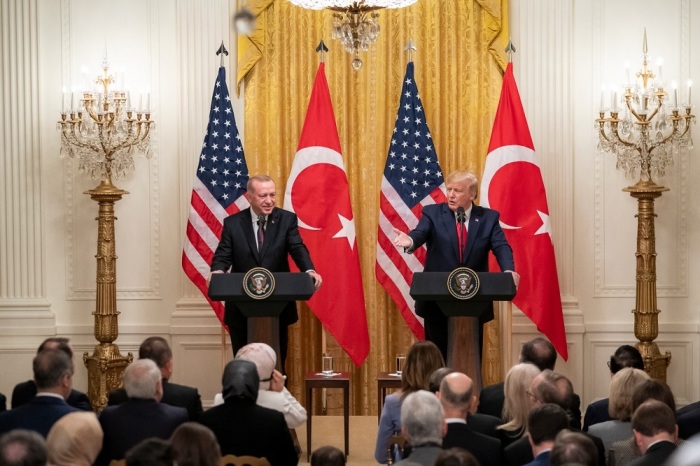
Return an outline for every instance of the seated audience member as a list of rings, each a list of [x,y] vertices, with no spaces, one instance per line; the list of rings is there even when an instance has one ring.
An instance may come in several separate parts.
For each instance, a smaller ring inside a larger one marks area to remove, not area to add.
[[[439,400],[435,395],[425,390],[421,390],[410,393],[404,400],[401,406],[401,433],[413,447],[409,456],[396,463],[397,466],[433,466],[439,454],[442,450],[441,446],[443,437],[446,431],[446,427],[443,410]]]
[[[522,437],[526,433],[527,421],[527,417],[529,410],[529,400],[527,392],[533,380],[541,371],[531,363],[520,363],[513,366],[507,373],[504,384],[505,401],[503,407],[503,412],[502,417],[507,421],[496,429],[501,433],[500,438],[505,448],[506,446]]]
[[[55,422],[68,413],[76,411],[78,409],[68,405],[65,400],[70,393],[72,385],[73,367],[72,361],[66,353],[57,349],[47,349],[38,353],[33,361],[34,382],[38,392],[29,402],[11,410],[0,413],[0,434],[17,428],[37,431],[41,436],[45,437]]]
[[[528,363],[533,364],[541,371],[548,369],[553,371],[557,360],[557,354],[555,349],[551,343],[546,338],[538,337],[523,344],[520,355],[519,363]],[[505,400],[504,387],[504,383],[500,383],[485,387],[481,392],[478,412],[491,415],[498,417],[502,417]],[[567,408],[567,412],[574,421],[573,426],[577,431],[581,429],[580,421],[581,416],[580,409],[580,397],[573,392]]]
[[[218,466],[222,457],[219,445],[213,432],[208,428],[201,424],[193,422],[187,422],[177,427],[170,439],[170,443],[173,449],[177,466]]]
[[[47,452],[44,438],[40,436],[37,432],[23,429],[16,429],[12,431],[0,436],[0,465],[15,466],[45,466],[47,463]]]
[[[683,445],[679,445],[672,455],[671,455],[663,466],[696,466],[700,464],[700,435],[696,435],[686,441]]]
[[[628,345],[621,345],[610,358],[608,365],[612,378],[620,369],[628,367],[644,370],[644,364],[643,359],[640,353],[635,347]],[[583,427],[584,433],[592,425],[603,422],[612,420],[608,412],[609,402],[609,398],[605,398],[592,403],[587,407],[584,418]]]
[[[623,368],[614,375],[611,381],[610,388],[610,394],[609,413],[612,419],[611,421],[607,421],[590,426],[589,433],[600,438],[603,442],[606,452],[611,448],[613,443],[619,441],[627,439],[632,436],[631,417],[633,412],[632,399],[635,390],[650,377],[643,370],[631,368]]]
[[[387,395],[380,418],[374,455],[377,462],[382,463],[387,463],[387,455],[386,451],[388,443],[391,437],[399,432],[401,428],[401,405],[408,395],[419,390],[428,390],[430,377],[438,368],[445,366],[442,354],[435,344],[427,340],[414,343],[407,353],[405,366],[402,373],[401,390],[391,394]]]
[[[103,432],[95,413],[78,411],[65,415],[55,423],[49,432],[46,442],[49,466],[92,466],[102,448],[103,440]]]
[[[677,421],[679,428],[679,437],[683,439],[688,439],[694,435],[700,433],[700,401],[687,405],[679,410],[677,413]]]
[[[654,466],[663,465],[676,448],[676,442],[678,438],[678,428],[676,424],[675,413],[663,402],[656,400],[648,400],[641,404],[634,412],[632,419],[632,428],[635,441],[643,456],[630,464],[634,466]]]
[[[17,384],[14,388],[12,393],[11,406],[13,409],[29,402],[37,394],[37,387],[34,380],[30,380]],[[56,349],[65,352],[72,361],[73,355],[73,351],[70,345],[68,338],[58,337],[53,337],[45,339],[37,350],[37,354],[46,349]],[[86,394],[76,390],[72,389],[66,399],[67,404],[81,410],[88,411],[92,410],[90,402]]]
[[[441,452],[436,459],[435,466],[481,466],[474,456],[466,450],[459,448],[450,448]]]
[[[339,449],[333,446],[324,446],[315,450],[311,455],[310,462],[310,466],[345,466],[346,462],[346,458],[343,452]]]
[[[664,403],[675,413],[675,402],[673,394],[669,386],[663,381],[652,379],[648,379],[639,385],[635,390],[632,397],[632,413],[644,402],[651,399],[660,401]],[[616,466],[626,466],[643,455],[636,444],[633,436],[628,439],[616,442],[611,447],[608,452],[608,464]],[[684,441],[679,439],[676,446],[679,446]]]
[[[173,449],[168,441],[158,438],[147,438],[134,446],[127,451],[125,458],[127,466],[172,466],[176,464]]]
[[[442,405],[448,430],[442,440],[443,449],[458,447],[468,451],[477,459],[482,466],[500,466],[503,462],[501,443],[498,439],[492,438],[474,431],[470,428],[467,419],[467,414],[471,405],[473,393],[473,381],[463,373],[453,372],[443,378],[437,395]]]
[[[163,392],[162,375],[155,362],[149,359],[140,359],[127,366],[123,376],[123,384],[129,400],[116,406],[109,406],[104,409],[99,418],[104,434],[103,447],[95,464],[99,466],[106,465],[113,459],[123,459],[128,450],[143,440],[153,437],[168,439],[177,427],[188,420],[187,409],[160,403]]]
[[[298,459],[291,435],[283,415],[278,411],[256,405],[260,382],[255,364],[247,360],[235,359],[226,365],[222,379],[224,403],[205,411],[198,421],[214,432],[220,447],[222,455],[232,454],[238,456],[248,456],[265,457],[272,466],[296,466]]]
[[[562,431],[569,428],[569,419],[566,412],[560,407],[554,404],[548,403],[533,408],[529,413],[527,423],[529,435],[529,440],[534,459],[525,466],[548,466],[550,455],[556,436]]]
[[[163,395],[160,402],[170,405],[187,408],[189,420],[195,421],[203,411],[200,394],[196,388],[186,386],[169,382],[174,370],[174,365],[172,355],[172,351],[168,343],[164,338],[157,336],[146,338],[139,347],[139,359],[149,359],[155,362],[161,372],[163,389]],[[110,392],[108,400],[108,405],[113,406],[127,401],[128,397],[124,388],[120,388]]]
[[[595,445],[588,435],[583,433],[564,430],[558,434],[553,445],[550,457],[550,466],[563,466],[567,465],[586,466],[604,466],[605,463],[600,464],[598,461],[598,453]]]
[[[260,381],[260,385],[257,402],[258,405],[282,412],[289,428],[294,429],[307,421],[307,411],[285,387],[283,375],[275,369],[276,363],[276,353],[270,346],[264,343],[251,343],[241,348],[236,354],[235,358],[250,361],[256,365]],[[222,394],[216,394],[214,405],[224,403]]]

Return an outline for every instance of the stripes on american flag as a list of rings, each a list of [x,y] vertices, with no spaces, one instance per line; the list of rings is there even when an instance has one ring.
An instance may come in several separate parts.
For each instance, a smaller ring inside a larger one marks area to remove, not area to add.
[[[393,245],[394,227],[406,233],[415,227],[422,214],[423,206],[446,201],[444,181],[425,116],[415,80],[413,62],[408,62],[398,112],[381,185],[379,221],[375,273],[378,280],[393,300],[415,336],[422,339],[424,335],[422,319],[415,314],[415,303],[409,294],[414,273],[422,271],[425,261],[425,245],[412,254],[404,254],[402,250]]]
[[[248,170],[227,87],[225,69],[222,65],[219,69],[212,97],[209,119],[193,187],[182,257],[182,265],[185,273],[210,303],[219,320],[223,323],[224,303],[209,300],[206,280],[209,275],[212,258],[220,239],[223,221],[228,216],[248,207],[249,203],[244,196],[249,176]]]

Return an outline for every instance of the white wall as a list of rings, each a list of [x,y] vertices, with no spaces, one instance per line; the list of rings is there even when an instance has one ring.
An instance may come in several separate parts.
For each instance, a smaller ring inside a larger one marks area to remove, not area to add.
[[[217,390],[221,362],[219,327],[211,312],[181,271],[180,253],[192,181],[219,59],[214,53],[222,39],[232,52],[227,63],[228,83],[233,93],[235,36],[230,26],[235,0],[122,0],[0,0],[3,33],[0,101],[6,113],[0,125],[0,194],[0,391],[9,395],[14,383],[31,378],[31,357],[45,334],[71,335],[77,354],[94,348],[93,325],[96,222],[97,205],[82,193],[98,184],[77,171],[77,164],[59,158],[60,140],[56,127],[62,87],[82,82],[81,67],[89,66],[93,76],[106,47],[112,66],[123,66],[131,89],[150,88],[157,126],[152,159],[137,158],[135,173],[115,183],[131,193],[117,203],[118,302],[121,352],[134,351],[146,334],[170,335],[176,362],[175,381],[199,386],[206,403]],[[569,343],[570,360],[558,367],[571,377],[584,402],[606,395],[608,380],[606,360],[618,345],[634,341],[632,313],[635,288],[636,202],[620,189],[634,183],[616,170],[613,156],[597,154],[593,121],[596,117],[601,85],[624,80],[624,60],[638,67],[643,27],[647,27],[650,55],[664,57],[664,78],[685,82],[688,77],[700,78],[697,24],[700,10],[688,0],[510,0],[515,72],[547,188]],[[656,202],[656,236],[661,350],[674,353],[667,376],[680,404],[700,399],[700,357],[699,318],[700,292],[691,285],[698,280],[699,209],[690,201],[697,196],[698,148],[683,154],[662,182],[672,189]],[[534,326],[518,312],[513,323],[513,352],[516,359],[520,344],[535,334]],[[76,387],[86,389],[86,369],[76,360]],[[233,108],[241,127],[242,102],[236,101]]]

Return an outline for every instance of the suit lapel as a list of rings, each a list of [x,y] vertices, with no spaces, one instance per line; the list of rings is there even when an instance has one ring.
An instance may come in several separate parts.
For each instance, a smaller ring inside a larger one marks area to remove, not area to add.
[[[259,263],[260,255],[257,248],[257,244],[253,227],[252,222],[252,217],[253,213],[250,207],[241,212],[242,230],[249,247],[255,256]]]
[[[458,262],[459,255],[457,230],[456,225],[456,218],[454,212],[450,210],[446,203],[442,205],[443,207],[441,218],[443,225],[444,231],[448,232],[449,241],[452,247],[454,256]]]
[[[467,239],[466,250],[464,256],[464,263],[466,263],[476,239],[478,236],[479,229],[481,225],[484,211],[480,206],[473,205],[468,224],[468,234]]]
[[[275,240],[275,238],[278,232],[278,228],[280,220],[279,210],[276,207],[268,217],[266,224],[265,231],[265,237],[262,248],[260,252],[258,257],[262,260],[270,246]]]

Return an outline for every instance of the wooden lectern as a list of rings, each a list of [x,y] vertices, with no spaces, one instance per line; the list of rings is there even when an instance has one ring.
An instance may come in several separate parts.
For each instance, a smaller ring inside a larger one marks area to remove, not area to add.
[[[212,274],[209,289],[209,297],[213,300],[234,302],[247,319],[247,330],[248,342],[261,342],[266,343],[274,349],[277,355],[277,370],[281,369],[279,333],[279,317],[285,307],[290,301],[307,300],[312,296],[315,290],[312,277],[306,273],[279,272],[281,273],[271,273],[275,281],[275,288],[271,295],[263,299],[255,299],[249,296],[244,290],[244,273],[232,273]]]
[[[482,388],[481,367],[481,348],[479,348],[479,318],[483,311],[487,302],[512,300],[516,293],[516,289],[511,273],[483,272],[477,272],[480,284],[478,292],[471,298],[467,300],[454,298],[448,289],[448,278],[451,272],[424,272],[415,274],[410,290],[410,295],[417,301],[435,301],[443,312],[448,318],[448,343],[447,366],[453,369],[467,374],[473,381],[477,391]]]

